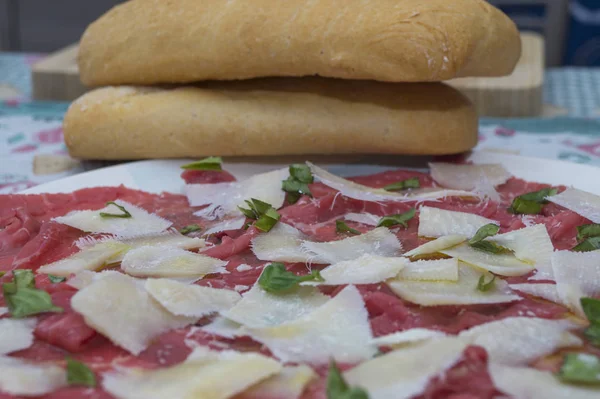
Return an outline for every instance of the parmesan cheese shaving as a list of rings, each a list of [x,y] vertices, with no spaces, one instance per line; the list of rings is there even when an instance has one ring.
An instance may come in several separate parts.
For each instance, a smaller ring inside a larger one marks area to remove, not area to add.
[[[511,284],[510,288],[514,290],[528,294],[533,296],[542,298],[549,301],[557,303],[561,303],[556,284],[552,284],[540,283],[534,284],[525,283],[521,284]]]
[[[558,195],[552,196],[545,198],[549,201],[564,207],[590,220],[595,223],[600,223],[600,196],[584,191],[573,188],[569,188]]]
[[[344,377],[349,385],[361,387],[367,391],[370,399],[408,399],[419,395],[425,390],[430,380],[442,374],[460,360],[467,343],[460,339],[448,337],[429,341],[424,344],[393,351],[361,364],[344,373]]]
[[[379,202],[380,201],[392,201],[401,202],[431,200],[452,196],[471,197],[477,196],[477,194],[467,191],[431,189],[412,190],[407,193],[396,193],[381,189],[365,186],[337,176],[309,162],[307,162],[315,178],[325,185],[339,191],[343,195],[347,197],[359,200]]]
[[[464,190],[471,190],[475,189],[480,181],[484,179],[491,185],[495,187],[506,182],[512,176],[501,164],[478,164],[480,165],[466,164],[438,163],[430,163],[429,165],[432,178],[438,183],[448,188]]]
[[[121,200],[116,200],[115,203],[125,208],[132,216],[127,218],[113,217],[104,217],[100,216],[100,212],[115,214],[123,213],[113,205],[109,205],[102,209],[98,210],[93,210],[73,211],[64,216],[57,217],[52,220],[86,232],[97,233],[106,233],[115,235],[121,237],[129,237],[144,234],[159,233],[164,231],[172,225],[172,222],[150,213],[139,207]]]
[[[580,385],[571,385],[561,383],[554,375],[549,372],[523,367],[513,367],[497,364],[490,364],[488,370],[494,384],[499,390],[513,398],[520,399],[597,399],[599,393],[597,387],[588,387]]]
[[[212,226],[201,234],[204,236],[206,236],[224,231],[241,229],[244,226],[246,218],[244,216],[235,218],[223,221]]]
[[[391,290],[400,297],[414,303],[425,306],[448,305],[486,304],[495,303],[506,303],[521,300],[519,296],[514,294],[506,282],[500,279],[495,280],[493,288],[486,292],[482,292],[477,289],[478,282],[481,276],[485,276],[485,281],[491,280],[492,276],[477,270],[465,264],[459,264],[459,278],[457,282],[440,282],[418,281],[402,280],[397,278],[388,280],[387,283]]]
[[[249,327],[259,328],[263,327],[274,326],[298,319],[311,313],[327,302],[329,297],[319,292],[316,288],[308,287],[302,287],[284,295],[271,294],[265,291],[257,284],[242,296],[242,300],[228,310],[221,312],[221,314],[231,320]]]
[[[447,210],[426,206],[420,208],[419,218],[418,235],[424,237],[439,237],[451,235],[460,235],[468,237],[474,236],[478,229],[487,224],[498,224],[498,222],[475,214]]]
[[[572,346],[581,346],[583,342],[568,331],[579,326],[567,320],[550,320],[538,318],[520,317],[511,317],[479,325],[462,332],[459,336],[469,339],[469,343],[485,348],[490,358],[490,362],[514,366],[525,365],[543,356],[551,354],[560,348]]]
[[[183,327],[194,322],[197,319],[175,316],[168,312],[149,295],[144,288],[142,281],[117,272],[113,272],[93,281],[74,295],[71,300],[71,305],[73,309],[84,317],[86,324],[105,336],[115,344],[136,355],[142,352],[155,337],[172,329]]]
[[[494,254],[481,251],[473,248],[466,244],[463,244],[452,248],[440,251],[443,254],[457,258],[461,261],[471,265],[491,272],[503,276],[521,276],[530,273],[534,270],[534,266],[520,261],[513,254]]]
[[[47,265],[42,266],[38,269],[38,273],[49,274],[66,277],[84,270],[94,271],[100,269],[109,263],[110,259],[127,250],[128,245],[113,240],[99,243],[93,246],[84,248],[78,252],[68,257]]]
[[[437,253],[442,250],[450,248],[462,243],[467,240],[467,237],[463,235],[447,235],[428,242],[410,251],[405,253],[404,256],[410,257]]]
[[[255,175],[246,180],[239,182],[233,182],[206,184],[187,184],[184,189],[191,207],[207,205],[209,206],[195,214],[213,219],[223,214],[242,215],[237,206],[246,207],[244,200],[257,199],[270,204],[276,209],[281,207],[285,199],[285,193],[281,188],[281,181],[286,179],[289,175],[289,170],[287,168]]]
[[[256,353],[241,353],[229,351],[202,353],[208,351],[202,347],[197,347],[184,362],[170,367],[153,370],[131,369],[120,372],[111,372],[103,374],[103,388],[118,399],[162,399],[171,398],[175,399],[196,398],[227,399],[245,390],[249,387],[281,371],[282,367],[277,361]]]
[[[142,277],[201,277],[207,274],[216,273],[227,273],[225,266],[228,262],[204,255],[191,252],[182,249],[170,247],[155,247],[145,246],[129,251],[125,256],[121,264],[121,269],[126,273],[133,276]]]
[[[336,362],[349,363],[359,362],[372,357],[375,353],[375,347],[371,344],[372,334],[367,311],[361,295],[355,286],[349,285],[334,297],[314,311],[296,320],[275,326],[266,327],[257,329],[253,328],[245,329],[253,339],[264,344],[277,358],[284,362],[305,362],[313,364],[326,364],[333,358]]]
[[[529,263],[535,266],[537,272],[532,279],[552,279],[553,277],[551,261],[551,257],[554,249],[551,239],[544,224],[540,224],[491,237],[487,239],[501,246],[508,248],[514,252],[515,257],[523,262]]]
[[[33,344],[34,338],[33,333],[36,323],[36,319],[20,319],[4,318],[0,320],[0,355],[8,354],[17,351],[28,348]]]
[[[552,261],[553,271],[556,282],[556,287],[561,303],[567,306],[577,314],[584,317],[583,309],[581,308],[580,299],[583,297],[594,297],[600,295],[600,250],[588,252],[581,252],[561,251],[555,252],[552,256]]]
[[[21,359],[9,357],[0,357],[0,391],[11,395],[28,396],[36,396],[48,394],[58,389],[67,385],[66,371],[61,367],[51,364],[30,363]]]
[[[304,262],[308,259],[307,255],[301,248],[301,242],[307,238],[302,232],[287,224],[279,222],[268,232],[259,235],[251,241],[252,250],[258,259],[263,260],[277,261],[298,262]]]
[[[344,216],[344,220],[352,221],[363,224],[371,226],[377,226],[381,218],[380,216],[375,215],[368,213],[349,213]]]
[[[167,310],[174,315],[200,318],[211,313],[222,311],[229,309],[237,302],[241,299],[241,295],[234,291],[186,284],[168,279],[148,279],[145,284],[146,291]]]
[[[233,338],[239,335],[243,335],[240,324],[233,321],[224,317],[219,317],[215,318],[212,322],[204,326],[200,327],[200,329],[211,334],[227,338]]]
[[[302,249],[308,254],[308,261],[315,263],[332,264],[337,262],[356,259],[365,254],[377,255],[387,257],[391,257],[399,255],[402,251],[402,247],[398,239],[388,228],[380,227],[363,234],[331,242],[324,242],[320,243],[307,241],[303,241],[301,245]]]
[[[313,281],[300,283],[302,285],[334,285],[357,284],[374,284],[395,276],[409,263],[406,258],[394,257],[384,257],[375,255],[365,254],[356,259],[336,263],[321,270],[320,275],[325,280],[321,282]]]
[[[398,275],[398,279],[407,280],[441,281],[458,281],[459,273],[458,260],[454,258],[449,259],[429,260],[424,260],[413,262],[408,262]]]
[[[318,377],[313,369],[306,365],[299,365],[297,366],[285,366],[279,374],[272,376],[255,386],[244,392],[244,398],[249,399],[278,399],[282,398],[289,399],[298,399],[302,394],[307,384]]]
[[[395,348],[403,347],[404,346],[434,339],[446,337],[447,335],[443,332],[421,328],[413,328],[411,329],[382,336],[373,339],[371,342],[378,346],[385,346]]]

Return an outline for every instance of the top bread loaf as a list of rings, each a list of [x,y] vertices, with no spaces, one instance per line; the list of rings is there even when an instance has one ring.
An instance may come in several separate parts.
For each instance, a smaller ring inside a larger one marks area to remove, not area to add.
[[[183,83],[205,80],[229,80],[273,76],[319,76],[349,79],[365,79],[394,82],[414,82],[441,81],[457,77],[476,76],[499,76],[511,73],[520,56],[520,39],[516,26],[507,16],[483,0],[132,0],[114,8],[91,25],[84,34],[80,45],[79,66],[82,81],[89,86],[127,84]]]

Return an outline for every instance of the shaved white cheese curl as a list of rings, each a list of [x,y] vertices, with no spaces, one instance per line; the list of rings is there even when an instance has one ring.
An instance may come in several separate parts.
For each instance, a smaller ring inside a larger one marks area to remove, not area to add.
[[[2,318],[0,321],[0,355],[8,354],[17,351],[28,348],[33,344],[34,339],[33,332],[36,325],[36,319],[34,318],[21,319],[7,318]]]
[[[228,262],[204,255],[191,252],[182,249],[169,247],[156,247],[144,246],[128,252],[123,259],[121,265],[121,269],[127,274],[138,277],[201,277],[207,274],[228,272],[224,267]]]
[[[379,346],[388,346],[394,348],[396,348],[429,340],[446,337],[448,335],[439,331],[420,328],[413,328],[411,329],[374,338],[371,342]]]
[[[285,366],[281,372],[263,381],[257,385],[244,392],[244,398],[251,399],[276,399],[280,398],[293,399],[298,399],[302,394],[307,384],[319,376],[313,369],[306,365],[299,365],[297,366]]]
[[[468,197],[474,197],[478,195],[470,191],[438,189],[418,189],[405,193],[396,193],[381,189],[365,186],[337,176],[307,161],[315,179],[327,186],[339,191],[343,195],[349,198],[360,200],[377,202],[380,201],[392,201],[401,202],[431,200],[453,196]]]
[[[110,260],[122,252],[127,251],[129,247],[127,245],[117,241],[109,240],[110,241],[101,242],[93,246],[84,248],[78,252],[65,258],[39,268],[37,273],[49,274],[57,276],[66,277],[84,270],[89,270],[94,271],[100,269],[110,262]]]
[[[426,306],[449,305],[485,304],[496,303],[506,303],[521,300],[519,296],[514,294],[506,282],[500,279],[496,279],[492,288],[486,292],[481,292],[477,288],[480,277],[484,276],[486,282],[491,280],[492,276],[488,273],[484,273],[469,266],[464,264],[459,264],[459,278],[457,282],[444,281],[440,282],[403,280],[398,278],[388,280],[387,284],[393,292],[401,298],[420,305]]]
[[[306,252],[301,249],[301,244],[307,237],[301,232],[295,228],[282,222],[278,222],[268,233],[263,233],[254,238],[251,243],[252,250],[258,259],[262,260],[292,262],[304,262],[308,260]]]
[[[520,276],[525,275],[533,271],[534,267],[517,259],[513,254],[496,254],[488,253],[483,251],[477,250],[466,244],[463,244],[452,248],[440,251],[442,254],[456,258],[466,263],[502,276]]]
[[[504,183],[512,176],[501,164],[478,164],[480,165],[466,164],[438,163],[429,163],[432,178],[438,183],[445,187],[463,190],[474,190],[481,179],[485,179],[494,187]]]
[[[111,394],[120,399],[174,399],[195,398],[228,399],[267,378],[281,371],[282,367],[277,361],[257,353],[246,353],[230,351],[217,352],[211,351],[203,347],[197,347],[184,362],[169,367],[152,370],[142,369],[127,369],[103,374],[103,388]]]
[[[584,191],[573,188],[569,188],[556,196],[550,196],[546,198],[549,201],[564,207],[590,220],[595,223],[600,223],[600,196]]]
[[[0,390],[1,392],[21,397],[28,396],[39,396],[47,394],[67,385],[67,374],[64,368],[54,364],[43,364],[30,362],[17,358],[1,356],[0,359]]]
[[[443,236],[436,239],[428,242],[410,251],[405,253],[404,256],[410,257],[437,253],[442,250],[450,248],[462,243],[467,240],[467,237],[463,235],[449,235],[447,236]]]
[[[241,217],[235,218],[223,221],[212,226],[201,234],[205,236],[216,233],[229,230],[234,230],[241,229],[244,225],[246,219],[245,215]]]
[[[365,254],[356,259],[344,261],[336,263],[321,270],[320,275],[325,280],[321,282],[315,281],[302,282],[301,285],[334,285],[357,284],[374,284],[395,276],[406,266],[410,263],[406,258],[398,257],[384,257],[376,255]]]
[[[432,340],[422,344],[390,352],[363,363],[345,372],[344,377],[350,386],[358,386],[366,390],[369,395],[369,399],[408,399],[419,395],[425,390],[431,379],[441,375],[459,361],[468,343],[460,339],[448,337]]]
[[[524,367],[511,367],[498,364],[489,364],[489,373],[495,386],[501,391],[513,398],[522,399],[597,399],[599,394],[596,387],[588,387],[580,385],[572,385],[563,383],[558,379],[552,373]]]
[[[562,347],[581,346],[583,341],[568,331],[580,326],[568,320],[551,320],[539,318],[521,317],[511,317],[476,326],[460,333],[459,337],[469,338],[471,344],[480,346],[486,349],[492,363],[499,363],[507,365],[526,365],[543,356],[551,354]]]
[[[487,240],[495,242],[499,245],[508,248],[513,251],[516,258],[524,262],[529,263],[535,266],[537,272],[531,279],[553,279],[551,259],[554,248],[546,227],[543,223],[532,226],[487,238]]]
[[[474,236],[478,229],[488,224],[498,224],[498,222],[475,214],[463,212],[445,210],[433,207],[422,206],[419,211],[419,218],[418,235],[424,237],[439,237],[451,235],[460,235],[468,237]]]
[[[458,281],[459,277],[459,263],[457,259],[452,258],[450,259],[426,260],[422,260],[414,262],[408,262],[398,275],[398,279],[407,280],[440,281]]]
[[[368,213],[349,213],[344,216],[344,220],[353,221],[359,223],[365,224],[371,226],[377,226],[382,217]]]
[[[218,289],[195,285],[186,284],[168,279],[148,279],[145,284],[146,291],[167,310],[171,313],[178,316],[198,317],[199,318],[214,312],[228,310],[240,300],[241,296],[235,291],[224,289]]]
[[[592,297],[600,295],[600,250],[588,252],[581,252],[561,251],[555,252],[552,256],[552,263],[556,286],[561,302],[567,306],[577,314],[583,317],[584,315],[580,302],[581,297]]]
[[[209,205],[195,214],[212,219],[224,214],[229,214],[242,215],[237,206],[247,207],[245,201],[253,198],[270,204],[276,209],[281,207],[285,199],[285,193],[281,188],[281,182],[289,176],[289,170],[286,168],[255,175],[241,182],[231,182],[207,184],[189,184],[185,186],[185,192],[191,206],[198,206]]]
[[[510,287],[512,289],[521,292],[553,302],[558,303],[562,302],[558,292],[556,284],[536,283],[538,284],[526,283],[521,284],[511,284]]]

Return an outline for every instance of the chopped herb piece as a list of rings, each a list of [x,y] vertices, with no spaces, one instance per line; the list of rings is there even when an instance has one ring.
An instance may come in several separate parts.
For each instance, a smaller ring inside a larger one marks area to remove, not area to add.
[[[569,383],[599,385],[600,383],[600,358],[591,354],[583,353],[568,353],[564,358],[563,363],[557,376],[563,381]]]
[[[475,235],[469,240],[469,244],[475,244],[485,239],[485,238],[493,236],[497,234],[500,228],[498,225],[491,223],[485,225],[478,229]]]
[[[66,277],[55,276],[53,275],[48,275],[49,280],[53,283],[58,283],[66,281]]]
[[[420,183],[418,178],[414,177],[409,179],[390,184],[383,187],[384,190],[391,191],[400,191],[413,188],[420,188]]]
[[[2,287],[6,304],[12,316],[16,318],[21,318],[45,312],[63,312],[62,308],[53,305],[51,297],[46,291],[40,290],[35,288],[35,280],[32,270],[22,269],[13,271],[13,281],[8,283],[4,283]]]
[[[490,281],[486,282],[485,281],[485,277],[483,274],[479,279],[477,287],[478,290],[482,292],[486,292],[493,288],[495,284],[495,282],[496,276],[494,275],[492,279]]]
[[[356,387],[350,387],[344,379],[342,374],[333,359],[330,364],[327,380],[327,399],[369,399],[367,392],[364,389]]]
[[[592,298],[581,298],[580,302],[582,307],[583,311],[590,323],[589,327],[583,332],[585,336],[591,344],[595,345],[600,347],[600,300]]]
[[[66,371],[67,369],[67,381],[69,385],[79,386],[96,387],[96,378],[94,373],[88,366],[83,363],[68,357]]]
[[[115,206],[122,212],[124,213],[121,214],[114,214],[112,213],[100,212],[100,216],[104,218],[131,218],[132,216],[124,207],[112,201],[106,202],[106,206],[110,205],[114,205]]]
[[[341,220],[336,220],[336,232],[341,233],[349,233],[357,235],[361,234],[361,232],[348,226],[344,221],[340,219]]]
[[[494,254],[498,254],[511,253],[512,251],[507,248],[501,246],[491,241],[484,240],[469,245],[473,248],[480,251],[489,253]]]
[[[412,219],[415,215],[415,209],[413,208],[405,213],[385,216],[378,221],[377,227],[390,227],[398,225],[402,225],[404,228],[408,227],[408,221]]]
[[[6,273],[7,272],[1,271],[0,272],[0,277],[3,277]]]
[[[600,237],[600,224],[585,224],[587,225],[578,226],[577,229],[578,234],[577,235],[577,239],[578,241],[582,241],[588,238],[596,237]]]
[[[572,248],[572,251],[581,252],[587,252],[596,250],[600,249],[600,237],[590,237],[579,243],[579,244]]]
[[[285,180],[282,181],[282,190],[288,193],[288,201],[293,204],[297,202],[302,195],[307,195],[313,197],[307,184],[313,183],[314,179],[310,169],[307,165],[301,164],[293,164],[289,166],[289,177]]]
[[[190,224],[192,225],[188,225],[180,229],[179,232],[184,235],[186,235],[190,233],[200,231],[202,228],[197,224]]]
[[[546,188],[541,190],[524,194],[514,198],[513,202],[508,210],[515,214],[540,214],[544,204],[548,204],[546,198],[557,194],[558,190],[555,188]]]
[[[261,231],[266,232],[270,231],[275,225],[277,223],[281,216],[274,208],[270,208],[261,216],[256,220],[255,227]]]
[[[203,170],[222,171],[222,157],[208,157],[201,160],[197,161],[181,166],[182,169],[197,170]]]
[[[287,271],[284,263],[274,262],[266,266],[258,280],[259,285],[266,291],[272,293],[281,293],[286,292],[296,287],[300,282],[307,281],[324,281],[320,275],[319,270],[313,270],[310,274],[302,276],[298,276],[291,272]]]

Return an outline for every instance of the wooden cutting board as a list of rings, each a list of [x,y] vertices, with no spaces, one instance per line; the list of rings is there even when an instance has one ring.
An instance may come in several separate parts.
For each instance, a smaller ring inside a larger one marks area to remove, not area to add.
[[[463,78],[450,81],[448,83],[464,92],[475,104],[480,116],[497,117],[527,117],[540,116],[542,112],[542,95],[544,75],[544,41],[541,35],[530,33],[522,33],[523,55],[513,74],[507,77],[493,78]],[[40,100],[71,101],[85,93],[88,89],[82,85],[79,79],[76,59],[77,55],[77,43],[51,55],[34,65],[32,69],[33,99]]]

